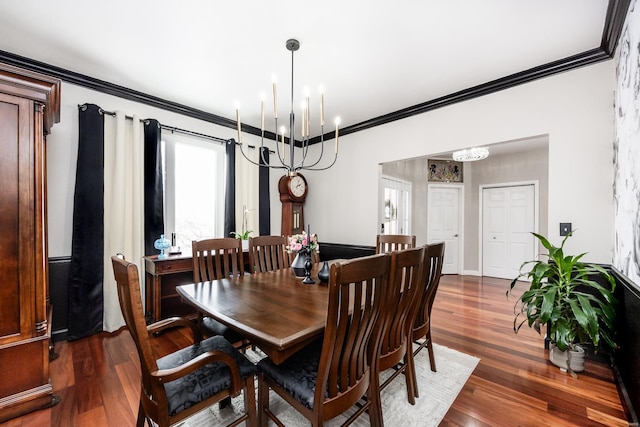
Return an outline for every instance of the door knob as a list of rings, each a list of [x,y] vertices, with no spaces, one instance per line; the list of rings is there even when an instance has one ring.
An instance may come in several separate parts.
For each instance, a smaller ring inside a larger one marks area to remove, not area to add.
[[[453,238],[454,237],[458,237],[458,234],[454,234]]]

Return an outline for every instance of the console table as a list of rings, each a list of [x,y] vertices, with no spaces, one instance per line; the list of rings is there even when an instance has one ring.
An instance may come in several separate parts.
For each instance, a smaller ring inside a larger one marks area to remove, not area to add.
[[[158,259],[158,255],[144,256],[145,272],[145,305],[147,322],[154,322],[167,317],[193,314],[192,308],[182,302],[175,289],[177,285],[193,282],[193,261],[190,253],[182,255],[171,255],[164,259]]]
[[[158,259],[157,255],[144,256],[145,274],[145,313],[147,322],[149,323],[173,316],[191,316],[197,314],[192,306],[184,303],[176,291],[176,286],[193,282],[193,261],[190,251],[177,255],[170,255],[164,259]],[[247,269],[249,262],[248,251],[243,251],[243,260]]]

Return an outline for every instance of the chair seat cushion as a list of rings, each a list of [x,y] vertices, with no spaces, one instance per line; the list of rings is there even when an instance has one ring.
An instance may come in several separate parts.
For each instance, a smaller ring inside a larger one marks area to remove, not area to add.
[[[320,339],[301,350],[278,366],[267,357],[258,362],[258,369],[266,376],[272,379],[287,392],[309,409],[313,408],[317,376],[322,347],[322,339]]]
[[[222,363],[212,363],[184,377],[164,385],[169,405],[169,412],[172,416],[200,402],[221,391],[230,387],[231,382],[229,369],[227,365]],[[158,369],[167,369],[179,366],[206,352],[218,350],[227,353],[235,360],[238,365],[241,377],[245,379],[249,376],[253,376],[257,371],[256,366],[249,361],[225,339],[219,336],[215,336],[202,341],[201,343],[190,346],[157,360]]]
[[[223,337],[231,343],[235,343],[243,340],[244,338],[242,335],[220,322],[210,317],[204,317],[202,321],[202,326],[206,335],[209,336],[214,336],[218,335]]]

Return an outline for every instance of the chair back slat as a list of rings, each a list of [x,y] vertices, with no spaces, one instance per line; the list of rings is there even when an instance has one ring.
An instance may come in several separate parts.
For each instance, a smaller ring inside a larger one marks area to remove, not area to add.
[[[395,251],[403,250],[413,248],[415,248],[416,244],[416,236],[408,235],[399,235],[385,234],[381,234],[376,236],[376,253],[389,253]]]
[[[370,341],[379,339],[374,334],[375,325],[381,309],[388,280],[390,256],[385,253],[332,264],[330,272],[328,314],[316,387],[315,398],[319,401],[328,401],[340,395],[343,399],[349,396],[344,393],[361,387],[365,390],[369,386],[371,366],[368,351]],[[353,393],[354,400],[340,403],[341,407],[350,407],[358,401],[363,394]]]
[[[426,330],[429,326],[429,318],[442,272],[445,245],[444,241],[439,243],[431,244],[426,246],[426,257],[428,261],[425,265],[426,270],[424,276],[425,278],[423,294],[417,309],[413,328],[414,332],[413,335],[414,339],[421,338],[426,332]]]
[[[257,273],[277,270],[290,267],[290,258],[286,251],[286,238],[283,236],[259,236],[249,239],[249,255],[251,271]]]
[[[390,277],[381,316],[378,321],[378,327],[382,329],[381,346],[379,351],[381,362],[380,371],[384,370],[399,363],[408,347],[407,341],[408,333],[413,324],[416,312],[424,287],[423,269],[425,256],[425,248],[421,247],[392,252],[391,257]]]
[[[222,279],[244,274],[244,269],[242,249],[242,243],[240,239],[230,238],[216,238],[197,241],[192,241],[192,252],[194,281],[197,282]]]

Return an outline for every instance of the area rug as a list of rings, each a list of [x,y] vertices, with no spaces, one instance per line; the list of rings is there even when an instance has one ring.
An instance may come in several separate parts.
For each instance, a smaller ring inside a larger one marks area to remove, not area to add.
[[[415,360],[419,392],[420,396],[414,405],[410,405],[407,400],[405,380],[403,375],[398,376],[390,385],[383,390],[381,396],[383,408],[384,424],[390,426],[417,426],[426,427],[438,425],[477,365],[480,359],[434,343],[437,372],[431,372],[428,354],[426,348],[419,352]],[[232,405],[221,410],[216,405],[189,418],[178,426],[185,427],[196,427],[220,425],[226,424],[243,412],[243,404],[242,397],[232,399]],[[310,424],[305,418],[271,391],[270,408],[283,422],[286,426],[305,426]],[[341,424],[350,416],[348,412],[327,422],[325,426],[336,426]],[[259,351],[248,350],[247,357],[255,362],[265,356]],[[357,419],[353,426],[369,426],[369,417],[365,414]],[[389,373],[385,372],[381,376],[381,383]]]

